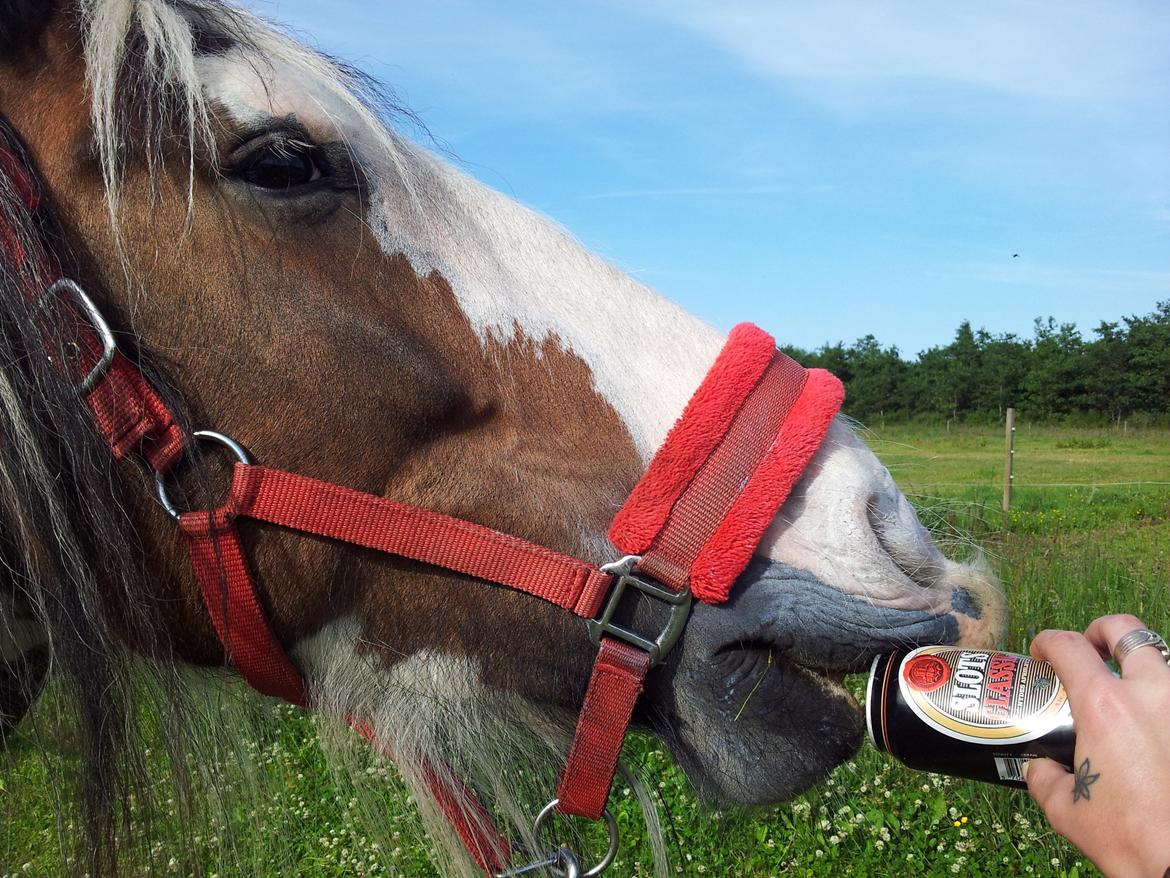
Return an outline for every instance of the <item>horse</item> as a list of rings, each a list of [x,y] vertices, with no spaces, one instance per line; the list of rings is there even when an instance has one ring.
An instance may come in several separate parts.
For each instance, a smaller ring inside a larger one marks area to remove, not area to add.
[[[616,557],[605,528],[720,351],[724,336],[591,254],[545,218],[484,186],[399,131],[411,118],[382,87],[226,0],[3,0],[0,4],[0,115],[22,141],[51,208],[53,254],[95,299],[122,349],[189,427],[212,425],[267,462],[482,524],[600,564]],[[723,605],[697,604],[677,648],[652,672],[634,710],[635,725],[660,738],[706,800],[748,805],[782,802],[815,783],[858,749],[865,723],[842,678],[889,649],[927,643],[990,644],[1002,634],[1006,602],[986,563],[946,558],[884,468],[843,417],[835,421]],[[178,785],[194,750],[181,742],[192,675],[222,686],[231,672],[172,521],[159,507],[139,465],[110,457],[72,386],[44,359],[15,280],[5,276],[0,386],[0,736],[18,723],[50,678],[75,710],[84,773],[72,791],[84,817],[77,862],[89,875],[116,875],[126,838],[125,802],[141,793],[143,715],[167,730]],[[595,650],[576,619],[517,591],[471,586],[464,575],[247,522],[240,531],[271,629],[305,679],[320,721],[340,728],[363,716],[413,793],[445,874],[481,875],[430,794],[426,766],[452,764],[515,838],[530,838],[531,796],[547,793],[585,691]],[[194,454],[183,481],[193,506],[223,492],[224,469],[213,452]],[[633,614],[651,630],[661,626],[663,608],[644,600]]]

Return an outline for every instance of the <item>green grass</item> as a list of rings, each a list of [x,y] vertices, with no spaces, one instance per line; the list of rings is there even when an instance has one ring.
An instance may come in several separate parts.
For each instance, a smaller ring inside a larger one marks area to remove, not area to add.
[[[982,547],[1006,585],[1012,619],[1006,646],[1020,650],[1041,627],[1081,627],[1098,614],[1122,610],[1137,612],[1155,629],[1170,630],[1167,590],[1170,573],[1170,433],[1019,428],[1017,436],[1015,503],[1010,513],[1001,512],[1003,432],[993,429],[888,428],[867,438],[918,507],[924,520],[954,554],[972,552],[969,536]],[[628,747],[628,758],[655,778],[670,822],[679,874],[745,876],[873,875],[1088,875],[1097,873],[1049,829],[1027,796],[993,787],[911,772],[868,750],[837,770],[825,784],[789,804],[753,813],[700,807],[688,785],[654,740],[636,739]],[[406,794],[386,769],[371,765],[354,782],[374,794],[379,813],[366,821],[349,782],[330,779],[311,721],[289,707],[250,705],[275,721],[259,725],[248,742],[211,753],[205,785],[251,790],[225,807],[227,820],[195,832],[200,864],[188,863],[177,805],[151,829],[157,874],[195,875],[432,876]],[[0,875],[65,875],[58,838],[76,833],[74,827],[58,825],[53,792],[59,783],[45,765],[67,772],[72,763],[67,718],[57,716],[50,697],[34,712],[47,752],[40,754],[26,737],[0,757]],[[650,851],[640,839],[640,816],[620,781],[614,800],[624,842],[613,875],[650,875]],[[162,754],[151,754],[152,777],[165,788],[168,768]]]

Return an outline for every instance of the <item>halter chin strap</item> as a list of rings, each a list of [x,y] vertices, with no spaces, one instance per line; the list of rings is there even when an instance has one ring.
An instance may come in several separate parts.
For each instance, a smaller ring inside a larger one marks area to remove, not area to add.
[[[773,338],[750,323],[739,325],[610,526],[609,538],[626,557],[602,568],[481,525],[293,473],[253,464],[244,450],[226,437],[205,431],[189,437],[132,363],[118,352],[101,314],[77,284],[61,278],[48,252],[28,253],[5,215],[19,206],[34,216],[40,203],[37,185],[17,144],[0,124],[0,180],[17,196],[0,213],[0,246],[23,278],[48,277],[48,287],[30,282],[25,295],[43,311],[46,336],[56,335],[75,355],[61,358],[48,343],[48,353],[75,382],[114,456],[139,453],[156,473],[160,501],[179,523],[206,607],[230,663],[259,692],[310,707],[305,683],[270,626],[259,599],[235,522],[243,517],[408,558],[534,595],[582,617],[599,649],[556,797],[539,817],[553,811],[596,819],[603,816],[626,731],[649,669],[664,660],[685,626],[693,596],[710,603],[722,602],[824,436],[843,399],[841,383],[824,370],[806,370],[777,350]],[[237,458],[227,502],[216,510],[179,512],[167,497],[165,479],[192,441],[213,441],[228,446]],[[430,766],[426,776],[432,794],[480,866],[492,874],[505,870],[512,852],[474,796],[446,767]],[[631,589],[667,604],[667,622],[659,633],[636,632],[614,621],[622,598]],[[353,728],[385,752],[367,721],[351,718]]]

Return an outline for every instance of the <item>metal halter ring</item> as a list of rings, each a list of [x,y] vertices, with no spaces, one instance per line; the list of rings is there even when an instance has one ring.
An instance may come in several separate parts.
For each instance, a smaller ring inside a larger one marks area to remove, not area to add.
[[[565,878],[594,878],[606,870],[613,862],[617,854],[619,837],[616,821],[609,809],[604,809],[601,818],[605,821],[609,839],[608,848],[602,860],[587,871],[581,872],[576,856],[569,848],[562,847],[557,850],[562,853],[560,859],[555,864],[548,864]],[[533,825],[533,836],[539,838],[542,826],[559,804],[559,798],[554,798],[538,814]],[[555,868],[557,866],[565,866],[563,870]]]
[[[229,437],[220,433],[208,430],[200,430],[191,434],[194,440],[214,443],[229,449],[240,463],[251,464],[252,460],[247,451],[239,444]],[[181,512],[171,500],[167,492],[166,483],[164,474],[155,472],[155,479],[156,496],[166,512],[175,520],[179,520]]]
[[[1154,631],[1142,628],[1131,631],[1121,637],[1117,642],[1112,651],[1112,657],[1120,669],[1122,660],[1130,653],[1144,646],[1152,646],[1158,649],[1166,662],[1170,665],[1170,648],[1162,637]]]

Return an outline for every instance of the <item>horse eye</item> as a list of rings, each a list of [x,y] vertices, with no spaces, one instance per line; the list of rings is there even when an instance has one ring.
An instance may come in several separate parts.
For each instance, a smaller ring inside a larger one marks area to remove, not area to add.
[[[253,156],[238,172],[241,179],[248,184],[267,190],[290,190],[322,178],[323,174],[314,156],[314,148],[307,144],[283,142],[269,145]]]

